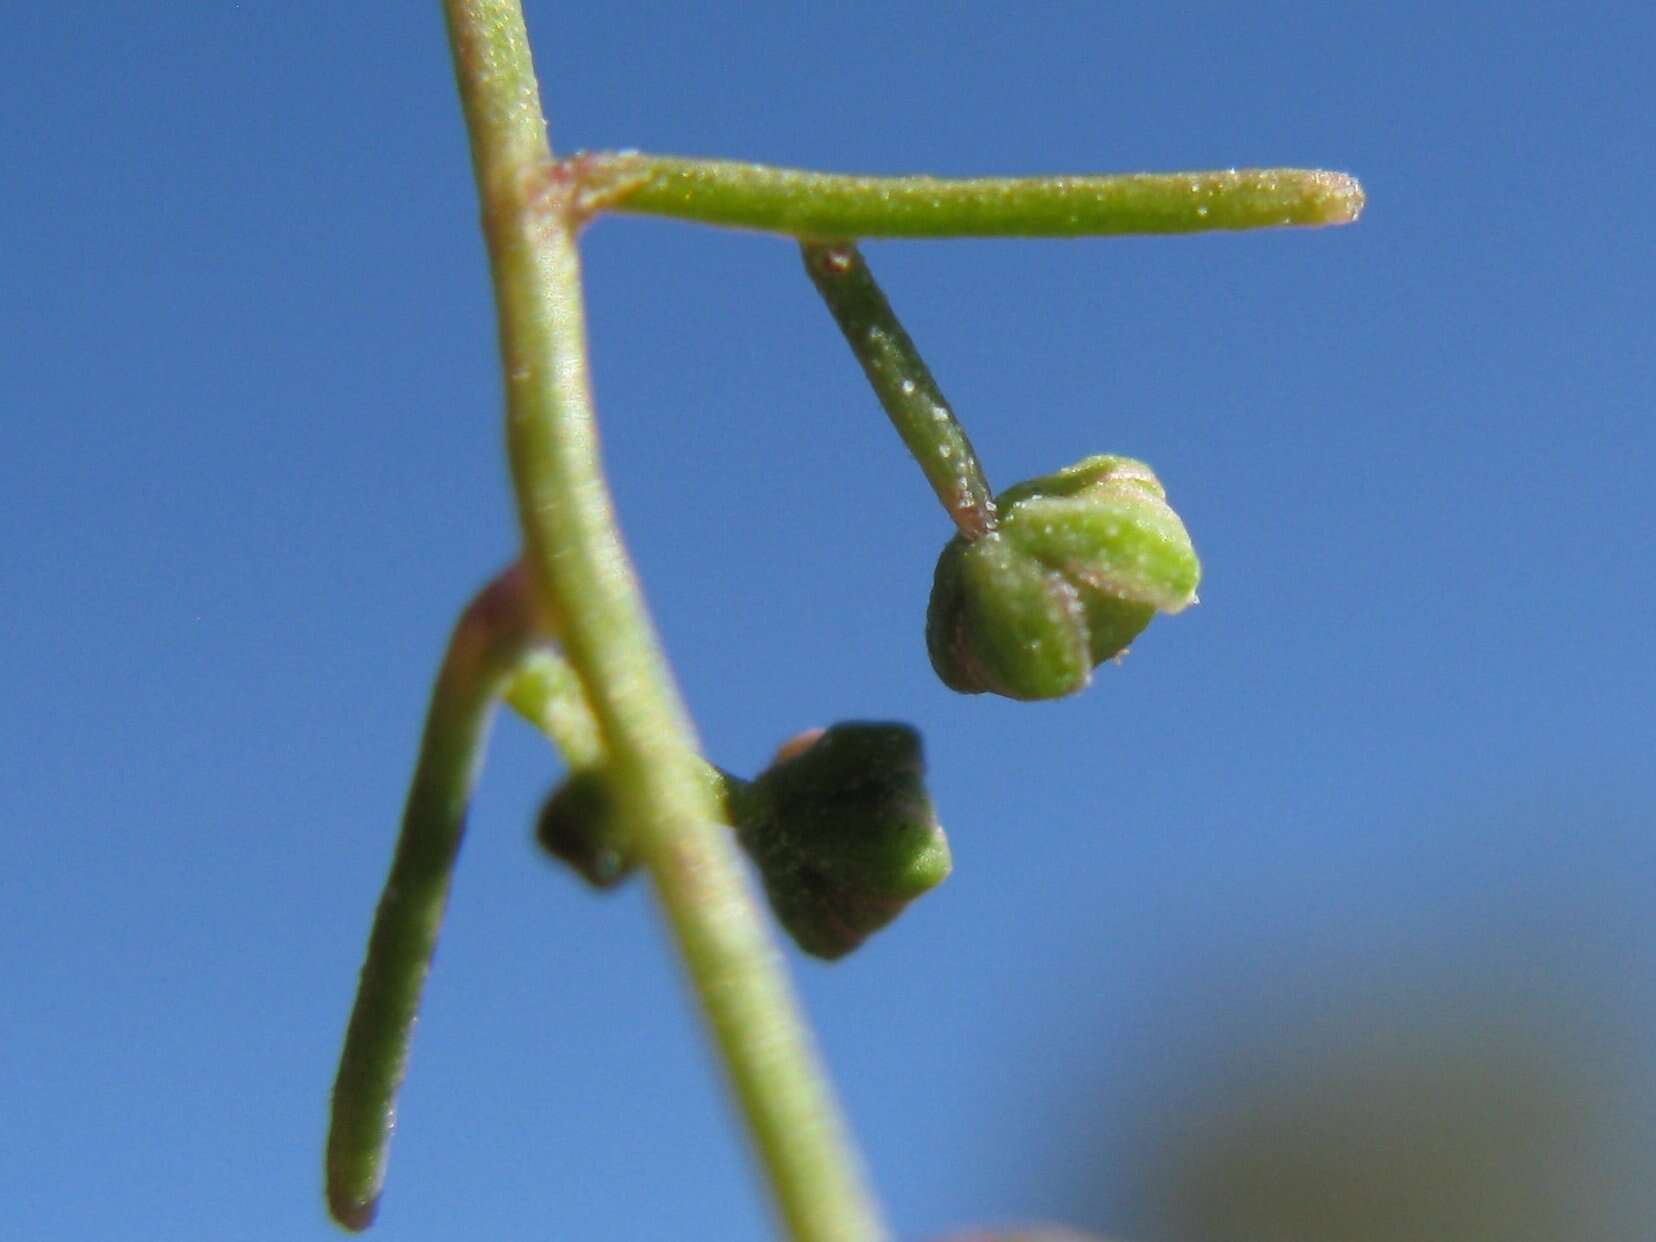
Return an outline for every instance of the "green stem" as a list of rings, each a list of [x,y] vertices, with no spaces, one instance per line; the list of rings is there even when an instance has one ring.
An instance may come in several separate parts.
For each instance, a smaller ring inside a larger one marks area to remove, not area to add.
[[[603,761],[603,745],[600,730],[577,674],[561,656],[551,650],[537,649],[527,654],[517,669],[505,694],[506,701],[521,717],[551,740],[571,771],[597,767]]]
[[[518,667],[505,694],[508,705],[552,742],[569,769],[552,797],[563,795],[589,778],[596,778],[606,790],[614,784],[606,763],[601,730],[577,673],[556,651],[543,647],[528,653]],[[571,840],[584,848],[604,842],[608,847],[602,860],[582,852],[571,856],[541,835],[541,845],[602,889],[620,880],[631,866],[626,857],[633,852],[618,843],[629,835],[621,825],[608,819],[616,812],[607,797],[602,814],[603,830],[590,835],[584,832]],[[695,757],[698,774],[720,808],[720,822],[735,828],[744,822],[735,815],[750,812],[753,800],[749,793],[751,783],[713,766],[700,756]],[[545,829],[544,821],[538,821],[537,836]]]
[[[961,534],[970,542],[994,528],[995,501],[970,440],[950,409],[914,343],[903,328],[854,244],[802,244],[805,268],[829,308],[893,424]]]
[[[493,707],[534,635],[525,577],[515,566],[484,588],[461,615],[435,683],[394,859],[376,914],[334,1088],[327,1156],[327,1192],[331,1212],[347,1228],[364,1229],[373,1219],[383,1184],[397,1090],[406,1072],[414,1020],[436,942]]]
[[[602,767],[604,760],[601,733],[576,671],[555,651],[544,647],[529,651],[517,665],[505,694],[506,702],[519,716],[551,741],[571,772]],[[746,814],[749,804],[746,791],[752,783],[712,765],[698,754],[695,759],[700,778],[712,791],[728,815],[721,813],[721,821],[734,827],[744,821],[727,817],[736,814],[730,800]]]
[[[1297,169],[1237,169],[1187,172],[994,178],[952,178],[832,174],[729,161],[619,152],[582,156],[582,176],[602,206],[610,210],[677,217],[711,224],[777,232],[812,241],[866,237],[1069,236],[1190,232],[1347,223],[1357,218],[1364,201],[1359,182],[1345,173]]]
[[[697,746],[621,542],[599,461],[591,400],[576,231],[584,214],[581,188],[568,165],[551,166],[521,11],[515,0],[444,0],[493,269],[506,385],[507,439],[527,565],[591,704],[625,815],[636,830],[640,848],[791,1236],[814,1242],[860,1242],[886,1236],[816,1059],[796,1002],[729,833],[718,826],[721,808],[701,773]]]

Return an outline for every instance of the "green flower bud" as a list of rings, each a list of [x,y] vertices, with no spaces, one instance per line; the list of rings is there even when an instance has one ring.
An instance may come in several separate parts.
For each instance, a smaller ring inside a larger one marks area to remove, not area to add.
[[[737,824],[741,843],[759,868],[770,902],[780,922],[806,952],[829,959],[843,956],[897,916],[907,903],[942,882],[952,867],[948,845],[924,785],[920,738],[914,730],[902,724],[841,723],[783,749],[775,762],[742,792]]]
[[[963,693],[990,692],[1025,700],[1061,697],[1086,687],[1096,664],[1122,654],[1158,611],[1175,613],[1194,601],[1200,570],[1189,536],[1149,466],[1131,459],[1100,455],[1014,486],[996,498],[997,523],[991,531],[971,540],[958,535],[945,547],[937,566],[927,620],[927,646],[935,670],[946,685]]]
[[[636,868],[637,860],[631,836],[624,832],[613,809],[613,798],[600,768],[585,768],[570,773],[547,798],[537,818],[536,839],[544,850],[570,866],[596,888],[609,889],[619,884]]]
[[[923,763],[918,735],[905,725],[850,723],[803,733],[780,748],[768,769],[751,783],[705,764],[704,777],[716,788],[741,845],[757,866],[777,918],[805,951],[827,959],[842,956],[896,916],[907,903],[942,881],[950,870],[950,853],[923,783]],[[585,767],[570,772],[546,800],[537,818],[536,837],[539,845],[600,890],[617,886],[638,868],[635,840],[619,817],[611,786],[602,767]]]

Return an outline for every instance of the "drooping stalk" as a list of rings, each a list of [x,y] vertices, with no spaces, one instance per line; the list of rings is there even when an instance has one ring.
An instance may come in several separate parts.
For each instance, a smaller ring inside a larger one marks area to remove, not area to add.
[[[493,709],[534,635],[524,574],[514,566],[483,589],[461,615],[436,680],[394,859],[377,911],[335,1082],[326,1160],[328,1204],[337,1221],[351,1229],[363,1229],[373,1221],[384,1180],[397,1091],[405,1074],[420,995],[429,970]]]
[[[506,385],[507,442],[528,567],[602,730],[605,755],[643,856],[791,1237],[812,1242],[861,1242],[886,1236],[821,1072],[783,969],[730,836],[717,825],[719,807],[699,768],[697,748],[618,532],[598,455],[591,400],[576,231],[586,211],[578,181],[565,166],[552,166],[520,6],[513,0],[446,0],[445,7],[479,190],[494,282]]]
[[[927,365],[888,303],[857,248],[849,243],[824,244],[806,243],[801,246],[805,268],[836,321],[896,430],[962,535],[975,540],[994,526],[995,502],[973,446],[943,396]]]

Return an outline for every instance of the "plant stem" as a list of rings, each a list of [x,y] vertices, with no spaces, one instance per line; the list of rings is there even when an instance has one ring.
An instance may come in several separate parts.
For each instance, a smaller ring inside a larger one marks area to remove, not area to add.
[[[930,371],[854,245],[804,243],[801,248],[806,270],[837,322],[889,418],[958,529],[967,540],[977,539],[995,526],[995,502],[972,444],[942,395]]]
[[[524,575],[514,566],[484,588],[460,616],[435,683],[394,860],[376,914],[334,1088],[326,1164],[328,1203],[337,1221],[351,1229],[363,1229],[373,1220],[384,1179],[397,1090],[405,1074],[420,994],[430,966],[493,707],[534,633]]]
[[[833,174],[730,161],[618,152],[586,155],[584,177],[605,209],[677,217],[716,225],[773,231],[804,239],[828,241],[862,237],[1070,236],[1185,232],[1349,223],[1362,209],[1363,193],[1355,178],[1333,171],[1293,169],[1236,169],[1186,172],[996,178],[951,178]]]
[[[518,667],[505,694],[506,701],[519,715],[551,741],[571,771],[599,766],[603,759],[603,746],[599,726],[593,715],[580,680],[568,663],[552,651],[541,649],[528,653]]]
[[[553,650],[540,648],[527,652],[516,667],[504,697],[517,714],[552,742],[571,773],[605,765],[599,726],[585,697],[585,690],[572,667]],[[712,790],[721,807],[719,821],[733,827],[742,823],[732,806],[748,811],[747,790],[752,783],[718,768],[697,755],[698,778]]]
[[[585,212],[571,167],[551,165],[521,10],[515,0],[444,0],[494,278],[506,386],[507,440],[526,555],[536,588],[587,691],[624,815],[628,817],[792,1238],[814,1242],[860,1242],[885,1236],[813,1051],[783,969],[712,791],[702,776],[695,742],[620,539],[598,457],[590,391],[576,230]]]

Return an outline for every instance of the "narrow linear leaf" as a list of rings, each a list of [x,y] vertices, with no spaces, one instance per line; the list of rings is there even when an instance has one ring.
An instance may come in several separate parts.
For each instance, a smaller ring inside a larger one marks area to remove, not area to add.
[[[607,210],[669,216],[721,226],[772,231],[804,239],[985,237],[994,236],[1054,237],[1176,233],[1349,223],[1358,217],[1365,198],[1357,180],[1341,172],[1284,168],[1234,169],[1186,172],[967,178],[836,174],[737,162],[625,152],[579,156],[595,201]]]

